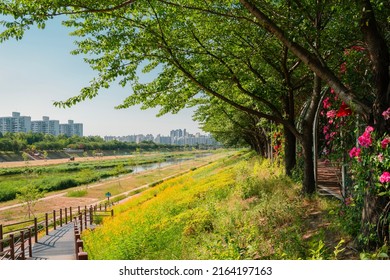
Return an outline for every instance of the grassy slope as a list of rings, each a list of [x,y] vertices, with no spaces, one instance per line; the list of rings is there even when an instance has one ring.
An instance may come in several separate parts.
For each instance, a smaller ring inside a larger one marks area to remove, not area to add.
[[[282,175],[280,169],[269,166],[268,162],[250,159],[240,156],[217,162],[161,184],[115,209],[117,214],[114,218],[105,220],[104,225],[92,232],[87,232],[82,235],[91,259],[286,259],[335,258],[334,248],[342,237],[336,222],[336,217],[328,214],[329,210],[338,206],[333,202],[317,198],[308,200],[299,196],[299,187]],[[350,259],[355,256],[345,256]]]

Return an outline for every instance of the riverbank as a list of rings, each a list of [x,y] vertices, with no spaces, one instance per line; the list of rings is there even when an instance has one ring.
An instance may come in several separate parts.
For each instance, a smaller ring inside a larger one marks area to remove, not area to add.
[[[65,191],[59,191],[46,194],[45,198],[36,203],[34,210],[37,216],[43,215],[43,213],[64,207],[74,207],[93,204],[105,199],[105,195],[108,191],[114,196],[119,196],[118,199],[123,198],[131,194],[134,189],[163,180],[164,178],[185,172],[189,170],[197,168],[208,163],[227,156],[231,154],[229,151],[228,153],[216,153],[206,157],[201,157],[177,163],[172,165],[159,168],[153,170],[149,170],[107,179],[100,182],[68,189]],[[0,223],[10,223],[27,218],[23,206],[19,205],[17,200],[0,203],[0,218]],[[78,197],[68,196],[71,192],[82,190],[84,195]]]

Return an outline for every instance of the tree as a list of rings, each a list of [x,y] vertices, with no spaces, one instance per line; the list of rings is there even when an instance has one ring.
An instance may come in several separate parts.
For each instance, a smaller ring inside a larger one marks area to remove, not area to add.
[[[26,210],[29,220],[33,215],[34,217],[34,207],[38,201],[38,200],[44,196],[44,192],[41,191],[37,186],[33,185],[28,185],[20,189],[20,193],[18,195],[17,193],[17,198],[23,205],[23,206]]]
[[[46,162],[48,157],[48,152],[46,150],[44,151],[43,152],[43,157]]]
[[[23,152],[22,154],[23,160],[24,160],[26,164],[28,164],[30,159],[30,155],[26,152]]]

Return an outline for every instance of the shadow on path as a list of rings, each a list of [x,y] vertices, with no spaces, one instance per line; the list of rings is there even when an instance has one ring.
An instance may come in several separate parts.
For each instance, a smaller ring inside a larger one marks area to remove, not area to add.
[[[74,230],[74,226],[73,222],[67,224],[62,227],[50,232],[49,234],[41,238],[38,242],[33,245],[33,257],[29,259],[38,260],[75,260],[75,247]]]

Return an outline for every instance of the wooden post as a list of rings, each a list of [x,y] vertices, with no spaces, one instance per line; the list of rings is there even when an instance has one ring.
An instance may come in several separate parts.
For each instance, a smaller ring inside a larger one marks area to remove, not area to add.
[[[99,209],[101,212],[102,208],[102,205],[100,203],[99,205]]]
[[[32,235],[31,232],[31,228],[29,228],[28,231],[28,236],[29,252],[29,257],[32,257],[32,242],[31,238],[32,240],[31,235]]]
[[[60,208],[59,213],[60,211],[59,217],[60,223],[60,227],[62,227],[62,217],[63,219],[62,215],[63,217],[62,212],[62,208]]]
[[[65,208],[65,224],[69,223],[68,222],[67,215],[67,208]]]
[[[93,208],[91,205],[89,213],[90,217],[89,216],[90,220],[90,225],[94,224],[93,223]]]
[[[114,215],[114,209],[111,209],[111,217],[115,216]]]
[[[56,230],[56,212],[57,211],[53,210],[53,216],[54,226],[54,230]]]
[[[80,212],[80,206],[78,206],[78,212],[80,215],[81,210]]]
[[[4,239],[3,238],[3,226],[4,225],[0,224],[0,240]],[[4,242],[0,241],[0,252],[3,252],[4,246],[3,248],[3,243]]]
[[[78,230],[76,231],[75,232],[75,247],[76,259],[77,257],[78,251],[78,247],[77,240],[81,239],[80,238],[80,234]]]
[[[82,215],[80,212],[79,216],[80,228],[80,232],[84,231],[83,230],[83,224]]]
[[[87,229],[87,219],[88,215],[87,214],[87,210],[85,209],[84,215],[85,229]]]
[[[70,221],[72,221],[73,220],[72,215],[72,207],[69,208],[70,216]]]
[[[14,240],[14,234],[10,234],[10,249],[11,259],[13,260],[15,259],[15,255]]]
[[[81,237],[79,237],[76,242],[77,246],[77,252],[81,251],[80,250],[80,247],[82,252],[83,248],[83,241],[79,238]]]
[[[20,231],[21,237],[21,256],[22,260],[25,260],[25,244],[24,231]]]
[[[37,244],[38,240],[38,226],[37,219],[35,216],[34,221],[34,231],[35,241]]]
[[[104,207],[104,211],[107,211],[107,203],[105,203]]]
[[[78,260],[88,260],[88,254],[85,252],[82,252],[78,253]]]
[[[48,217],[48,213],[45,213],[45,223],[46,235],[50,234],[49,233],[49,228]]]

